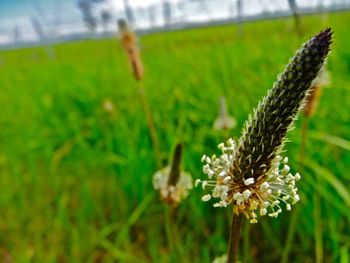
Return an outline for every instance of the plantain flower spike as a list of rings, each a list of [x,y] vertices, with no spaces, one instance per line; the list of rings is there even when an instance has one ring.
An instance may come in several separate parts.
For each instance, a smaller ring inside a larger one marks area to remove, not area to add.
[[[171,167],[166,167],[155,173],[153,177],[153,185],[155,189],[160,191],[160,195],[162,200],[171,205],[177,206],[176,205],[188,196],[189,192],[193,187],[192,176],[187,172],[180,170],[181,163],[182,149],[182,144],[180,143],[176,145],[176,146]]]
[[[138,81],[142,80],[142,79],[144,75],[144,70],[140,54],[139,49],[137,45],[137,39],[135,34],[128,26],[125,20],[121,19],[119,20],[118,21],[118,26],[122,44],[123,47],[126,52],[133,72],[134,78]]]
[[[233,129],[236,125],[236,121],[233,117],[229,116],[226,103],[226,100],[224,96],[223,95],[220,99],[220,102],[219,115],[215,121],[214,124],[214,129],[217,130],[228,130]]]
[[[282,211],[283,206],[289,211],[292,205],[299,201],[296,183],[300,178],[299,174],[292,174],[288,165],[288,158],[280,156],[286,136],[303,105],[311,84],[323,66],[330,49],[330,45],[332,41],[332,33],[330,28],[322,31],[308,41],[304,45],[289,62],[284,71],[278,78],[273,87],[258,105],[253,114],[245,124],[242,135],[237,142],[230,138],[226,144],[222,143],[217,147],[223,152],[219,157],[214,156],[210,157],[203,155],[202,160],[204,173],[208,175],[209,180],[196,179],[195,186],[201,184],[203,189],[211,186],[211,193],[202,197],[202,201],[208,201],[212,198],[219,198],[214,207],[225,207],[232,204],[234,213],[243,213],[252,223],[256,223],[258,214],[262,216],[267,214],[272,217],[277,217]]]
[[[324,68],[322,68],[319,73],[318,75],[313,82],[309,93],[306,98],[306,103],[304,107],[303,112],[306,117],[308,117],[312,116],[315,112],[321,95],[322,89],[330,84],[330,79],[329,72]]]

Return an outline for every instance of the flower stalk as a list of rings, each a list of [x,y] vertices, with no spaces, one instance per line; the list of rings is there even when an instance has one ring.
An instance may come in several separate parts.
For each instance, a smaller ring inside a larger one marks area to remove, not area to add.
[[[125,20],[121,19],[118,22],[119,31],[121,38],[122,45],[128,57],[129,62],[131,66],[134,78],[138,82],[139,88],[139,93],[142,107],[146,117],[147,125],[157,164],[157,168],[161,168],[161,159],[160,148],[157,134],[152,113],[146,96],[144,86],[143,84],[144,70],[140,53],[137,43],[136,35],[130,29],[127,24]]]
[[[287,133],[291,128],[298,113],[301,109],[310,90],[311,83],[316,77],[323,66],[330,49],[330,45],[332,41],[332,33],[329,28],[322,31],[305,43],[302,47],[290,61],[265,98],[261,100],[254,112],[253,116],[249,116],[248,120],[245,124],[242,135],[237,142],[230,138],[226,144],[222,143],[218,147],[223,153],[219,156],[214,155],[210,157],[203,155],[202,160],[205,164],[203,168],[204,173],[208,175],[209,180],[196,179],[196,185],[201,184],[203,189],[207,187],[212,187],[211,193],[203,196],[202,201],[208,201],[212,198],[220,199],[213,207],[222,207],[233,206],[233,218],[231,230],[228,262],[233,263],[237,261],[237,254],[241,221],[238,216],[245,215],[251,223],[257,223],[258,214],[262,216],[278,217],[284,206],[286,210],[291,210],[291,206],[299,201],[299,196],[297,192],[296,182],[302,177],[297,173],[293,175],[288,164],[288,158],[280,156],[285,142]]]
[[[301,143],[299,159],[300,171],[303,167],[303,163],[306,151],[307,133],[308,132],[309,120],[316,112],[319,101],[322,91],[322,89],[330,83],[330,79],[328,71],[324,68],[322,68],[317,76],[311,85],[310,91],[307,95],[305,105],[303,109],[303,113],[304,117],[303,122],[301,134]]]
[[[230,234],[228,252],[228,262],[237,262],[239,249],[240,233],[242,223],[243,219],[243,215],[241,214],[236,215],[235,213],[232,213],[232,220]]]
[[[137,38],[135,34],[128,26],[125,20],[121,19],[119,20],[118,21],[118,25],[119,31],[121,38],[121,42],[124,49],[128,57],[129,62],[132,69],[133,74],[134,78],[138,81],[142,80],[144,76],[144,70],[143,65],[138,46],[137,45]]]
[[[192,178],[190,174],[181,170],[181,165],[182,151],[183,147],[182,143],[177,143],[172,158],[171,165],[160,170],[155,173],[153,177],[153,185],[156,190],[159,190],[161,199],[165,205],[165,224],[166,234],[168,241],[169,247],[173,253],[174,256],[181,254],[178,232],[176,228],[176,209],[180,202],[188,196],[189,192],[193,186]]]
[[[139,93],[142,107],[146,117],[147,126],[148,128],[149,134],[154,152],[157,165],[159,169],[162,165],[162,161],[160,150],[159,142],[154,122],[154,119],[146,96],[144,87],[142,82],[139,82]]]

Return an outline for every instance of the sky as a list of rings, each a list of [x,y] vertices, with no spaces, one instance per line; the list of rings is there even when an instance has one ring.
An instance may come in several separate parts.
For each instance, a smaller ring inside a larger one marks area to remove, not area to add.
[[[62,10],[76,9],[77,4],[78,0],[0,0],[0,20],[9,19],[20,16],[28,15],[27,14],[32,11],[39,6],[39,7],[51,10],[55,8],[59,8]],[[142,7],[161,2],[161,0],[129,0],[130,4],[134,7]],[[123,9],[123,0],[109,0],[111,6],[116,9]],[[177,2],[177,0],[169,0],[172,2]]]
[[[19,39],[25,41],[32,41],[40,38],[40,32],[43,32],[47,35],[65,35],[73,33],[86,32],[86,27],[82,19],[82,15],[77,6],[77,0],[0,0],[0,43],[10,42]],[[176,8],[173,10],[175,22],[179,22],[184,19],[194,21],[212,20],[219,18],[223,18],[234,15],[235,9],[234,0],[166,0],[173,3]],[[146,8],[147,6],[158,4],[155,8],[156,16],[154,23],[159,26],[164,23],[161,7],[162,0],[128,0],[138,15],[138,19],[136,27],[142,28],[150,25],[150,14],[151,10]],[[288,9],[288,4],[287,0],[243,0],[244,13],[248,15],[264,11],[271,12],[275,10],[281,10]],[[96,17],[100,14],[102,9],[112,10],[114,22],[118,18],[124,16],[124,9],[123,0],[105,0],[108,2],[104,5],[96,5],[95,13]],[[332,2],[350,1],[350,0],[297,0],[298,4],[309,5],[315,5],[321,2],[327,3]],[[101,26],[97,30],[104,30]],[[115,22],[111,27],[116,27]]]
[[[77,7],[78,0],[0,0],[0,42],[6,38],[13,38],[14,31],[21,31],[24,38],[28,38],[29,35],[33,35],[29,38],[35,37],[33,32],[31,19],[34,17],[45,27],[49,27],[50,24],[54,24],[59,26],[59,31],[65,33],[69,31],[81,31],[85,30],[82,20],[82,16],[80,11]],[[123,0],[107,0],[104,7],[115,12],[122,12],[124,9]],[[160,3],[161,0],[129,0],[130,5],[136,8],[148,6],[153,4]],[[103,5],[95,5],[101,8],[103,8]],[[169,0],[175,2],[178,0]]]

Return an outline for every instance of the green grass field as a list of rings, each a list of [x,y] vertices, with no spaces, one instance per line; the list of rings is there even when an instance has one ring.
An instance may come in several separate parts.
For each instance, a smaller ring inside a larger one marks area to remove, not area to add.
[[[215,208],[199,200],[204,193],[200,188],[194,190],[178,209],[174,225],[170,225],[166,207],[152,187],[152,175],[157,169],[143,111],[140,105],[137,84],[133,79],[124,52],[116,39],[108,39],[55,45],[56,59],[49,59],[42,48],[0,52],[0,190],[0,262],[211,262],[215,257],[226,253],[229,231],[230,209]],[[202,154],[218,153],[216,146],[228,136],[238,137],[248,115],[271,86],[297,48],[311,36],[327,26],[333,27],[335,38],[328,66],[332,79],[330,88],[324,88],[317,112],[310,121],[303,169],[300,171],[299,157],[303,116],[296,123],[296,127],[289,135],[290,142],[286,148],[292,170],[301,172],[302,178],[298,186],[302,200],[289,212],[285,212],[277,218],[262,217],[257,225],[245,222],[242,232],[241,257],[243,262],[281,262],[282,257],[287,262],[350,262],[350,136],[350,77],[350,40],[349,33],[350,13],[333,13],[323,20],[321,16],[303,17],[304,37],[297,37],[293,30],[293,21],[289,19],[253,22],[244,25],[244,35],[239,36],[236,25],[155,34],[141,37],[141,49],[146,71],[145,86],[156,124],[164,165],[167,163],[176,142],[182,139],[185,143],[183,168],[191,173],[194,178],[205,178],[200,160]],[[218,102],[221,95],[226,96],[230,114],[236,117],[238,125],[230,134],[214,131],[212,127],[218,112]],[[102,107],[105,100],[113,101],[114,111],[109,113]],[[177,241],[169,238],[169,232],[176,230]],[[287,240],[287,234],[295,231],[292,239]]]

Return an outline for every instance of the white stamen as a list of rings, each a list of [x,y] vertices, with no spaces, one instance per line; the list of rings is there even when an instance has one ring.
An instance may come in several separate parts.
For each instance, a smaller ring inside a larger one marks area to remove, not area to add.
[[[243,191],[243,197],[246,201],[251,195],[251,191],[249,189],[245,189],[247,190]]]
[[[244,179],[244,184],[247,186],[253,184],[254,184],[254,178],[249,178],[245,180]]]
[[[208,182],[207,181],[203,181],[202,183],[202,187],[203,191],[208,184]]]
[[[281,174],[287,175],[289,173],[290,169],[291,168],[287,165],[284,165],[284,166],[281,172],[283,173]]]
[[[265,208],[261,208],[260,211],[260,215],[263,216],[267,214],[267,209]]]
[[[253,224],[259,222],[254,218],[249,221],[249,222]]]
[[[224,178],[223,183],[226,184],[232,179],[230,176],[228,176]]]
[[[227,199],[228,195],[228,193],[226,192],[222,192],[220,196],[221,200],[223,200],[223,201]]]
[[[205,202],[209,201],[211,199],[211,195],[209,194],[202,196],[201,200]]]
[[[269,183],[267,182],[265,182],[260,185],[260,190],[263,191],[267,191],[265,190],[269,189]]]
[[[224,170],[220,173],[219,174],[220,177],[225,177],[226,175],[226,171]]]

